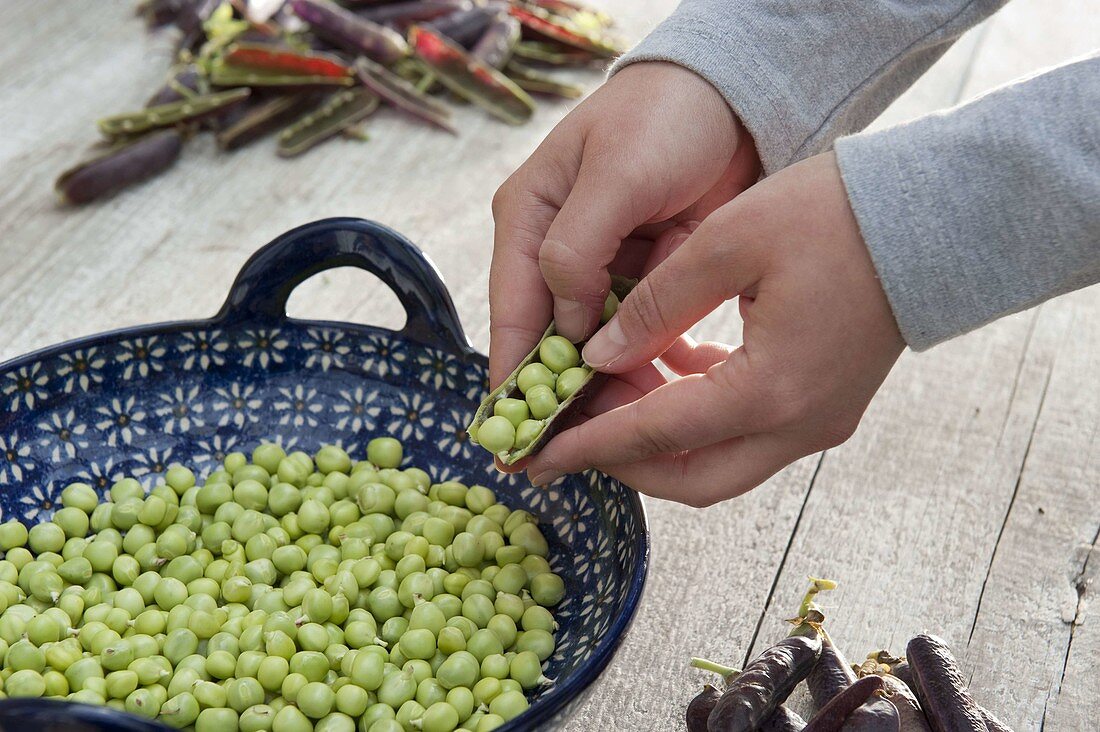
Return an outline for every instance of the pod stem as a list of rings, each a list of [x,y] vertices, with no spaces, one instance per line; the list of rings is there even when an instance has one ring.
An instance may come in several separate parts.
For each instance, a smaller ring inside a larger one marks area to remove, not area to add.
[[[799,617],[804,618],[813,610],[818,609],[814,600],[817,594],[824,591],[829,591],[837,588],[837,583],[833,580],[811,577],[808,578],[811,583],[810,587],[804,596],[799,609]]]
[[[727,683],[742,672],[738,669],[723,665],[703,658],[693,657],[690,663],[692,667],[715,673],[721,676]]]

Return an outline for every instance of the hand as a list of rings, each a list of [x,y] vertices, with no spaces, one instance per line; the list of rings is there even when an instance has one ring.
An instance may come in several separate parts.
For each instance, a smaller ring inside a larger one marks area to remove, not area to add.
[[[590,406],[591,419],[558,435],[527,465],[532,481],[541,485],[567,473],[595,466],[644,493],[702,507],[746,492],[797,458],[841,443],[852,435],[867,405],[905,346],[849,205],[833,154],[813,157],[779,172],[714,212],[634,289],[616,314],[584,347],[584,359],[604,372],[626,374],[658,357],[683,377],[667,383],[621,383],[603,390]],[[743,345],[735,350],[718,344],[695,344],[677,337],[725,300],[737,297],[744,322]]]
[[[610,283],[608,265],[623,273],[640,274],[647,260],[659,261],[662,253],[651,251],[655,236],[674,223],[700,220],[759,179],[760,165],[752,142],[721,95],[706,80],[681,67],[666,63],[638,63],[622,70],[563,120],[524,164],[505,183],[494,197],[495,245],[490,278],[491,343],[490,382],[498,385],[536,344],[553,315],[560,333],[577,342],[595,330]]]

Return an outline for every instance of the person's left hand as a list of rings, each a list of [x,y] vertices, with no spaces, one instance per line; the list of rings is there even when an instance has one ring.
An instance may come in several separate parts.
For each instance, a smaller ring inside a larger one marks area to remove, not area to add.
[[[868,404],[905,346],[848,202],[834,155],[829,153],[795,164],[758,184],[709,215],[694,232],[666,232],[663,242],[670,252],[623,302],[616,316],[590,339],[582,352],[586,363],[617,376],[588,404],[588,420],[559,434],[526,465],[532,482],[543,485],[565,474],[595,466],[646,494],[702,507],[744,493],[801,456],[840,444],[852,435]],[[680,336],[721,302],[737,297],[744,322],[743,345],[736,349],[716,343],[696,344]],[[682,378],[668,382],[648,363],[659,357]]]

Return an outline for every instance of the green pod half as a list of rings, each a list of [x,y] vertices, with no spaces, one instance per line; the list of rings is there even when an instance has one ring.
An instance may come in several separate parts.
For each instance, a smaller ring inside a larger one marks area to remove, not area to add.
[[[608,375],[591,369],[587,378],[573,394],[559,403],[557,410],[544,420],[544,427],[537,437],[527,446],[496,454],[505,465],[511,465],[538,452],[553,438],[580,408],[602,385]],[[493,416],[496,402],[505,398],[524,398],[518,387],[518,374],[525,366],[539,360],[539,348],[545,339],[556,334],[555,325],[552,321],[538,343],[502,384],[488,394],[477,409],[467,431],[472,442],[478,445],[477,435],[478,429],[488,418]],[[637,280],[613,275],[611,290],[621,302],[637,283]],[[578,350],[582,350],[583,344],[578,344]],[[582,361],[581,365],[588,366]]]
[[[251,94],[251,90],[246,88],[236,88],[229,90],[198,96],[148,108],[135,112],[121,114],[101,119],[96,123],[103,135],[111,138],[132,136],[152,129],[174,125],[178,123],[200,118],[216,112],[245,99]]]

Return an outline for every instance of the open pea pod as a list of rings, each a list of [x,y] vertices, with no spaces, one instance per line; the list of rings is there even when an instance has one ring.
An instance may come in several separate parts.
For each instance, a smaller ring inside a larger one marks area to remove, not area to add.
[[[301,76],[315,76],[340,78],[351,76],[352,72],[350,68],[338,60],[324,54],[312,52],[300,52],[267,44],[245,43],[238,42],[227,48],[222,59],[228,66]]]
[[[338,76],[292,73],[282,70],[274,70],[230,65],[221,60],[211,63],[209,71],[210,82],[215,86],[270,87],[286,89],[304,90],[309,88],[352,86],[355,82],[351,76]]]
[[[121,114],[101,119],[96,123],[103,135],[111,138],[132,136],[155,128],[171,126],[181,122],[197,119],[213,113],[246,99],[250,94],[250,90],[246,88],[237,88],[145,108],[139,111]]]
[[[547,94],[572,99],[581,98],[584,93],[584,89],[577,85],[559,81],[528,66],[518,61],[510,60],[504,68],[506,74],[519,86],[529,92]]]
[[[300,154],[322,142],[352,127],[375,111],[379,105],[379,98],[365,87],[356,87],[334,93],[319,109],[308,113],[284,129],[279,135],[277,153],[282,157],[292,157]]]
[[[420,25],[413,25],[409,32],[409,40],[414,52],[431,70],[442,84],[457,95],[480,106],[493,115],[512,124],[521,124],[529,119],[536,107],[531,97],[500,71],[470,56],[464,49],[434,30]]]
[[[511,5],[508,11],[521,22],[525,28],[539,36],[548,38],[571,47],[585,51],[601,57],[612,58],[627,50],[620,40],[598,29],[572,22],[568,18],[551,13],[541,8],[529,6]]]
[[[546,344],[564,345],[552,321],[537,345],[500,386],[490,392],[477,409],[467,431],[473,443],[481,445],[492,452],[506,465],[511,465],[538,452],[552,439],[591,396],[602,386],[608,375],[591,369],[576,354],[578,347],[574,347],[572,366],[560,371],[561,364],[547,364]],[[504,441],[497,445],[498,435],[483,442],[479,437],[482,426],[491,419],[503,418],[510,422],[514,431],[511,447],[507,447],[507,427]],[[604,320],[611,316],[618,304],[637,284],[636,280],[614,276]],[[544,398],[548,388],[554,393],[549,404],[539,402],[532,392],[541,391]],[[554,387],[549,387],[549,381],[538,382],[538,374],[554,374]],[[535,406],[553,411],[540,418],[535,412]],[[524,420],[522,401],[529,412]],[[567,378],[569,383],[558,383]]]
[[[456,132],[451,122],[451,114],[448,108],[440,102],[429,97],[407,80],[382,66],[364,57],[360,57],[355,64],[355,71],[363,84],[388,103],[413,115],[452,133]]]
[[[590,65],[600,58],[594,54],[553,42],[529,40],[520,40],[513,49],[513,56],[528,62],[537,63],[550,66],[562,66],[573,67]]]

